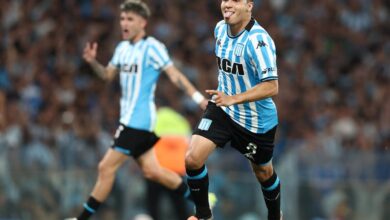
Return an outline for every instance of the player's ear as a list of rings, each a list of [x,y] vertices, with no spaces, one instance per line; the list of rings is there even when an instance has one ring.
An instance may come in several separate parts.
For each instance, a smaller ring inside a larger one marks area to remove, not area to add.
[[[253,8],[253,1],[249,0],[248,0],[247,5],[248,5],[247,10],[247,12],[251,12]]]
[[[147,20],[146,19],[142,19],[142,27],[145,28],[146,28],[147,24]]]

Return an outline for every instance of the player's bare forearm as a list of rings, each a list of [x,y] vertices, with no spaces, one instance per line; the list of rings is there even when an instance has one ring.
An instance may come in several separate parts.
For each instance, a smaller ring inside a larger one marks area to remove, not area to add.
[[[105,80],[111,81],[113,79],[116,72],[116,70],[114,67],[110,66],[105,67],[96,60],[94,60],[90,62],[89,63],[95,73],[101,78]]]
[[[232,97],[234,101],[234,104],[238,104],[256,101],[260,100],[274,96],[278,94],[278,80],[271,80],[269,81],[263,82],[250,89],[243,93],[237,94],[233,96]]]
[[[169,67],[165,70],[172,83],[174,84],[180,89],[190,96],[196,92],[197,91],[193,85],[190,82],[176,67],[172,66],[170,67]]]
[[[206,90],[206,92],[213,96],[213,99],[217,106],[228,106],[236,104],[240,104],[250,102],[261,100],[270,97],[275,96],[278,92],[278,82],[277,80],[273,80],[271,81],[267,81],[259,84],[243,93],[238,94],[231,96],[227,95],[221,91],[213,90]]]
[[[200,105],[201,109],[205,109],[207,105],[207,101],[202,94],[198,91],[196,89],[186,77],[174,66],[169,66],[165,71],[172,83],[174,84],[180,89],[193,99],[193,101]]]
[[[105,67],[96,60],[94,60],[90,62],[89,63],[93,70],[100,78],[105,79],[106,75],[105,73],[106,71]]]

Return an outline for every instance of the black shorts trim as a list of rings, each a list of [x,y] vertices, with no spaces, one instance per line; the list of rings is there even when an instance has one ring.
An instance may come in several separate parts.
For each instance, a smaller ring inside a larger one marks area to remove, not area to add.
[[[118,128],[115,135],[113,145],[110,147],[114,150],[129,156],[134,156],[132,157],[137,158],[153,147],[160,138],[153,132],[131,128],[125,126],[121,124]]]

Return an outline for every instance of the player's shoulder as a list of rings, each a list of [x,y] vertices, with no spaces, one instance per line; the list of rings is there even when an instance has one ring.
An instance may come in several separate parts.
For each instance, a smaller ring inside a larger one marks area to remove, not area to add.
[[[215,27],[214,32],[214,37],[217,37],[217,35],[220,35],[218,34],[222,32],[220,30],[225,27],[227,26],[225,24],[227,23],[223,20],[222,20],[218,22]]]
[[[122,51],[128,48],[129,44],[130,45],[128,41],[124,40],[123,40],[119,42],[118,42],[115,48],[115,51],[120,52],[118,51]]]
[[[266,36],[270,36],[269,34],[264,27],[262,27],[255,19],[253,25],[248,32],[250,37]]]
[[[164,46],[165,46],[165,44],[156,38],[152,36],[147,36],[146,38],[145,36],[145,41],[150,45],[159,47]]]
[[[223,20],[222,20],[218,22],[215,27],[215,32],[219,32],[217,31],[224,27],[226,27],[225,23],[226,24],[227,23]]]
[[[252,27],[248,31],[249,36],[248,38],[253,41],[257,42],[258,41],[272,41],[273,43],[273,39],[272,38],[265,28],[263,27],[255,20]]]
[[[117,43],[117,47],[124,47],[129,45],[129,42],[127,40],[123,40]]]
[[[222,26],[226,24],[225,20],[222,20],[220,21],[216,24],[215,29],[221,28]]]

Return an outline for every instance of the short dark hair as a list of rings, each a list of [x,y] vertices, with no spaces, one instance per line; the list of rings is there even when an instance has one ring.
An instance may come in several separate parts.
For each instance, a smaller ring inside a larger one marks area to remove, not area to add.
[[[139,15],[147,20],[151,15],[151,13],[149,7],[148,8],[147,4],[140,0],[127,0],[120,5],[120,10],[125,12],[129,12],[130,11],[135,13]]]

